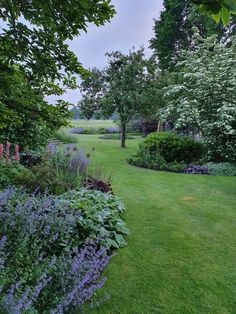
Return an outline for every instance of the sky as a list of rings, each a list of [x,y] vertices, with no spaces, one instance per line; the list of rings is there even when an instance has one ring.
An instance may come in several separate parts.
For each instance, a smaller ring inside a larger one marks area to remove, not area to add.
[[[144,45],[147,56],[151,55],[151,51],[148,47],[149,45],[149,41],[153,36],[154,18],[157,19],[162,9],[162,0],[113,0],[112,3],[115,7],[117,14],[111,19],[110,23],[107,23],[103,26],[97,27],[93,25],[88,25],[87,33],[83,33],[78,37],[69,43],[70,48],[77,56],[79,60],[85,68],[90,68],[94,67],[103,68],[106,64],[106,60],[105,53],[118,50],[126,54],[133,47],[138,48]],[[79,90],[68,90],[61,98],[74,104],[77,104],[80,98]],[[53,96],[48,99],[50,102],[54,102],[55,98]]]

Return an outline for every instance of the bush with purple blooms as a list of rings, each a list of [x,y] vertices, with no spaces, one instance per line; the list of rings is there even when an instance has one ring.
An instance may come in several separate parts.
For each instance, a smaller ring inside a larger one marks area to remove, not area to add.
[[[0,192],[0,313],[71,313],[75,308],[80,308],[85,301],[91,298],[94,292],[103,285],[104,281],[100,276],[110,259],[110,251],[112,247],[120,247],[125,245],[124,236],[128,231],[121,217],[124,207],[118,198],[110,194],[85,190],[71,191],[60,196],[41,194],[29,194],[23,189],[9,188]]]
[[[79,127],[75,128],[72,128],[70,131],[71,134],[83,134],[84,129]]]
[[[193,165],[191,164],[189,165],[185,168],[184,173],[189,174],[209,174],[208,167],[203,165]]]
[[[118,127],[108,127],[106,130],[108,134],[120,133],[120,128]]]

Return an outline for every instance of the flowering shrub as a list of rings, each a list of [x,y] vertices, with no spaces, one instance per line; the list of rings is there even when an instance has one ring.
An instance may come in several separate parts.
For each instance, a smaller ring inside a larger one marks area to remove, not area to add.
[[[226,161],[231,162],[236,162],[236,156],[235,152],[236,148],[236,100],[235,96],[236,84],[236,42],[234,36],[227,44],[218,41],[217,37],[210,37],[206,39],[201,38],[200,34],[196,31],[195,35],[194,50],[180,51],[179,61],[171,75],[171,83],[164,90],[164,99],[165,105],[159,112],[159,117],[165,120],[169,119],[173,122],[176,129],[187,128],[198,128],[201,132],[205,144],[207,148],[207,153],[209,160],[216,162]]]
[[[207,166],[197,165],[189,165],[185,168],[184,173],[189,174],[209,174],[209,171]]]
[[[0,192],[0,313],[70,313],[81,305],[93,295],[94,291],[103,285],[105,279],[100,279],[101,273],[110,259],[106,249],[113,247],[119,247],[125,244],[123,237],[128,231],[120,217],[124,209],[119,199],[109,194],[85,190],[71,191],[60,196],[34,194],[30,195],[23,189],[9,188]]]

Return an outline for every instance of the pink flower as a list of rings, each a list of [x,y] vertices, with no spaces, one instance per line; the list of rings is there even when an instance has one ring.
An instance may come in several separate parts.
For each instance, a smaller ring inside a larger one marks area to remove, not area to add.
[[[14,159],[15,161],[19,161],[20,157],[19,159],[19,145],[15,145],[15,150]]]
[[[3,144],[0,144],[0,159],[4,158],[3,157],[3,153],[4,147],[3,149]]]
[[[10,157],[10,148],[11,144],[8,142],[7,141],[6,148],[6,161],[8,161]]]

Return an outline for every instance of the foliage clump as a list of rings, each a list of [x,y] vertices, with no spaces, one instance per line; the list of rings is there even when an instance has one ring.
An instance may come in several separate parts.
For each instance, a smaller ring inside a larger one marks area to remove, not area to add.
[[[208,162],[206,165],[208,169],[208,171],[211,175],[220,176],[236,176],[236,164],[228,163],[229,162],[220,163],[216,163]]]
[[[203,155],[203,147],[201,143],[197,142],[190,138],[185,136],[181,137],[173,133],[169,132],[156,132],[148,135],[146,139],[139,145],[139,149],[135,155],[131,156],[127,159],[129,163],[139,166],[148,168],[156,170],[163,170],[177,172],[183,172],[189,162],[190,163],[199,161]]]

